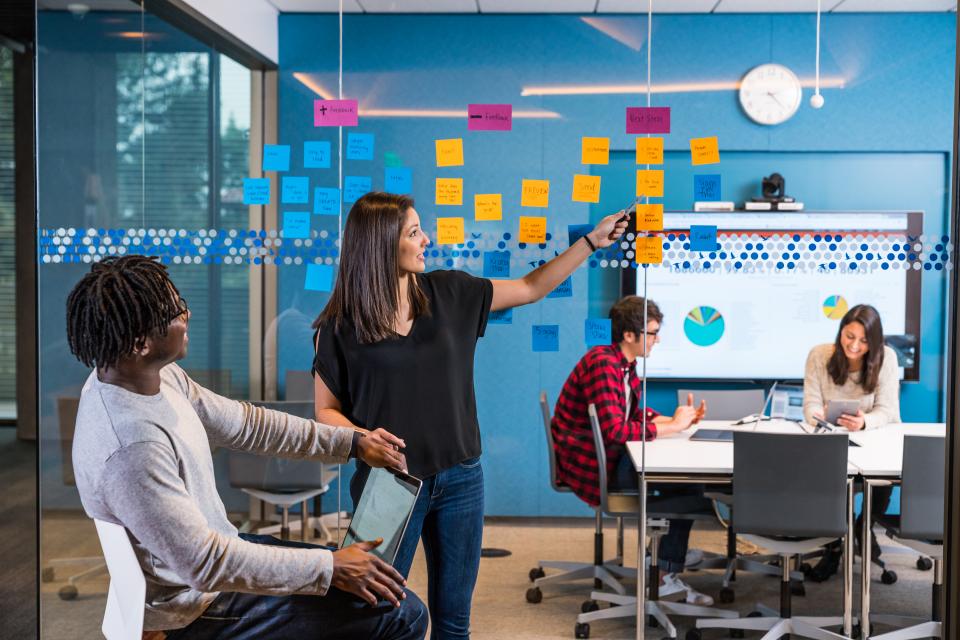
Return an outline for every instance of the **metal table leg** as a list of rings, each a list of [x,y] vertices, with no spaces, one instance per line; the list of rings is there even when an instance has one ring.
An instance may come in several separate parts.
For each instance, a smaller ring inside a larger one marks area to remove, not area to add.
[[[863,511],[862,516],[864,524],[862,533],[861,548],[862,581],[861,590],[861,610],[860,623],[862,638],[869,638],[871,629],[870,620],[870,601],[872,542],[871,538],[872,508],[872,485],[870,481],[865,479],[863,490]]]
[[[638,523],[638,539],[636,613],[636,640],[644,640],[645,636],[646,616],[645,598],[646,574],[645,568],[646,564],[645,552],[646,530],[646,512],[647,490],[645,474],[641,472],[639,476],[638,485],[639,492],[638,499],[639,518]]]
[[[854,546],[853,542],[855,533],[854,528],[853,506],[854,498],[854,485],[852,477],[847,479],[847,530],[844,539],[844,577],[843,600],[843,634],[848,637],[852,635],[853,583],[853,562]]]

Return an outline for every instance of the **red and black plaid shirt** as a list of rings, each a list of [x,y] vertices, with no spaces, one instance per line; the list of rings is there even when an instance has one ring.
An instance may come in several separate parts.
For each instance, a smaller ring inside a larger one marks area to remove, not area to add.
[[[569,486],[581,499],[594,506],[600,503],[598,471],[595,447],[588,412],[588,405],[594,403],[606,445],[607,475],[609,481],[622,455],[626,455],[625,442],[640,440],[645,432],[647,441],[656,438],[657,430],[652,420],[660,414],[648,407],[645,416],[641,415],[641,380],[636,374],[636,362],[629,362],[616,344],[593,347],[584,355],[566,380],[557,402],[551,425],[557,462],[558,480]],[[626,401],[624,379],[629,371],[632,397],[629,419],[625,419]]]

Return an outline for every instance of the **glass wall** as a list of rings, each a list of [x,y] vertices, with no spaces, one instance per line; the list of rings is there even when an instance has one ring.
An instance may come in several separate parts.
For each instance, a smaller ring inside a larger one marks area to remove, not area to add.
[[[13,52],[0,44],[0,419],[13,419],[16,414],[15,404],[16,382],[15,286],[14,217],[15,200],[13,102]]]

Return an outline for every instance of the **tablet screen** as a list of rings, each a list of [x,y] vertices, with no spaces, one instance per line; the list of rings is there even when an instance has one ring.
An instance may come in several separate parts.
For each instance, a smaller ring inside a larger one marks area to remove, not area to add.
[[[370,552],[392,565],[420,490],[421,481],[408,475],[381,468],[373,468],[370,473],[342,545],[344,547],[357,542],[373,540],[379,537],[383,537],[383,543]]]

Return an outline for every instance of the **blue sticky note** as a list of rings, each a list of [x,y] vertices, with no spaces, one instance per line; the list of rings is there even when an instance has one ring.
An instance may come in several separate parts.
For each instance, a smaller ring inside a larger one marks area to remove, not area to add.
[[[547,294],[546,298],[565,298],[573,296],[572,287],[572,277],[567,277],[564,281],[559,284],[554,290]]]
[[[333,266],[329,265],[313,264],[307,264],[307,268],[304,289],[314,291],[331,291],[333,283]]]
[[[372,160],[374,151],[374,134],[360,133],[348,133],[346,156],[348,160]]]
[[[286,239],[293,239],[297,238],[304,239],[310,237],[310,213],[306,211],[300,212],[283,212],[283,237]]]
[[[412,169],[405,167],[387,167],[385,170],[385,185],[384,190],[389,193],[398,194],[408,194],[412,192]]]
[[[304,168],[331,168],[331,146],[329,141],[306,141],[304,144]]]
[[[290,145],[264,145],[262,168],[263,171],[288,171],[290,164]]]
[[[488,318],[488,324],[512,324],[512,318],[513,308],[508,308],[502,310],[490,312]]]
[[[283,176],[281,183],[281,204],[307,204],[309,196],[309,178],[305,177],[301,177]]]
[[[350,203],[354,202],[364,195],[368,193],[372,190],[372,180],[370,177],[356,176],[345,176],[344,181],[344,187],[343,200]]]
[[[250,205],[264,205],[269,204],[270,198],[270,178],[243,178],[243,204]]]
[[[707,175],[694,175],[694,201],[721,201],[721,175],[717,174],[709,174]]]
[[[532,350],[535,352],[554,352],[559,351],[559,325],[532,325]]]
[[[483,277],[488,278],[500,278],[498,277],[508,278],[510,274],[510,265],[511,255],[509,251],[485,251],[483,254],[484,261],[483,272]]]
[[[593,225],[585,224],[580,224],[576,225],[568,225],[568,230],[569,246],[571,246],[581,238],[591,231],[593,229]]]
[[[340,211],[340,191],[336,188],[330,188],[318,187],[314,189],[314,200],[313,213],[323,215],[339,215]]]
[[[717,227],[710,225],[692,225],[690,228],[690,251],[715,251],[718,249],[717,240]]]
[[[586,318],[584,328],[585,343],[589,347],[604,345],[608,345],[612,343],[612,324],[609,318],[602,319],[592,318]]]

